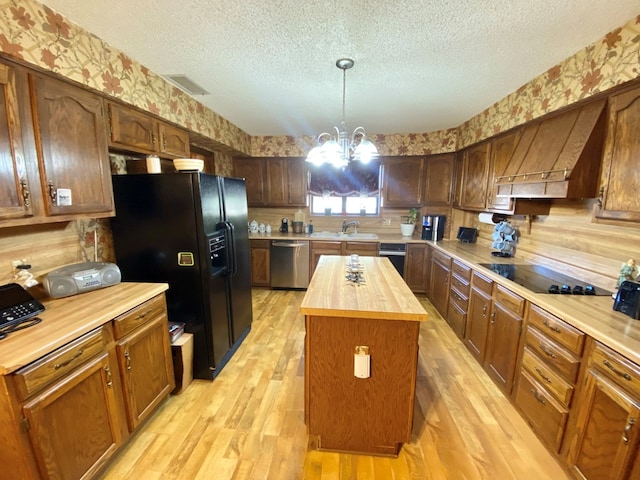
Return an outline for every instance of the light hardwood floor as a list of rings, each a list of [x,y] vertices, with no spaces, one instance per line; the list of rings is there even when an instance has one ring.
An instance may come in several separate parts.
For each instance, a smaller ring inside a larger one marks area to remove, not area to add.
[[[104,474],[102,479],[197,479],[218,480],[233,479],[312,480],[419,479],[563,480],[568,478],[509,402],[478,365],[426,298],[420,298],[431,317],[421,327],[418,372],[412,443],[404,445],[398,458],[379,457],[318,451],[314,449],[314,439],[307,436],[304,421],[304,319],[298,310],[305,292],[253,290],[254,323],[251,332],[229,363],[213,382],[196,380],[182,394],[170,397],[114,460]]]

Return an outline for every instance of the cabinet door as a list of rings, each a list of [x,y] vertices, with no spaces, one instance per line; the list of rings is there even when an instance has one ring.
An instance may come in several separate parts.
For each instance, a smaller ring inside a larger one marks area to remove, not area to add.
[[[442,316],[446,318],[450,287],[449,288],[450,272],[450,267],[440,262],[432,253],[430,288],[431,301]]]
[[[632,467],[637,472],[637,463],[640,435],[640,399],[631,396],[597,370],[592,368],[588,370],[584,389],[579,401],[576,423],[577,427],[576,437],[569,452],[568,460],[571,468],[578,477],[588,480],[632,478],[630,474]]]
[[[505,175],[505,171],[521,136],[521,130],[517,130],[513,132],[494,139],[491,143],[491,157],[487,201],[486,205],[488,209],[510,212],[514,210],[514,199],[507,197],[498,197],[498,187],[496,183],[496,178]]]
[[[640,86],[631,90],[609,97],[607,137],[604,150],[602,176],[602,193],[601,206],[596,212],[596,216],[606,218],[640,221],[640,197],[637,193],[637,187],[640,183],[640,170],[637,165],[640,157]]]
[[[385,207],[415,207],[420,208],[422,204],[425,161],[424,157],[385,157],[383,167],[383,198]]]
[[[494,301],[490,319],[487,350],[485,364],[485,368],[489,374],[502,388],[508,396],[512,389],[517,357],[517,353],[522,326],[522,317],[513,313],[499,303]]]
[[[489,325],[489,321],[491,314],[492,301],[490,296],[478,289],[472,288],[470,293],[467,323],[464,342],[467,348],[480,364],[484,363],[486,347]]]
[[[270,240],[251,240],[251,270],[252,286],[270,286]]]
[[[48,199],[46,205],[47,215],[84,214],[113,211],[113,199],[107,141],[107,127],[102,98],[79,88],[51,78],[30,76],[31,84],[32,105],[35,128],[36,144],[41,170],[41,184],[44,197]]]
[[[264,177],[265,179],[264,168],[264,163],[262,159],[248,158],[233,158],[234,172],[234,176],[240,178],[245,178],[248,206],[252,207],[259,206],[264,206],[266,202],[265,188]]]
[[[287,175],[288,179],[287,183],[288,191],[288,205],[293,206],[306,206],[307,202],[307,189],[308,191],[307,168],[304,159],[300,158],[292,158],[287,160]]]
[[[413,292],[418,293],[425,293],[427,280],[426,274],[427,270],[426,266],[427,262],[427,246],[423,244],[416,244],[408,243],[407,248],[405,266],[405,273],[404,278],[406,283]]]
[[[284,159],[276,158],[269,158],[264,160],[265,164],[265,181],[267,189],[267,193],[266,204],[273,206],[286,206],[288,202],[287,173],[287,163]]]
[[[157,150],[157,120],[141,112],[112,103],[108,103],[110,128],[110,145],[116,148],[129,149],[145,153],[155,153]]]
[[[169,342],[166,315],[160,315],[153,320],[138,328],[118,342],[116,348],[122,378],[129,429],[133,431],[140,423],[154,411],[156,406],[172,391],[175,384],[173,373],[172,359]]]
[[[460,207],[478,210],[485,209],[486,204],[490,157],[490,142],[483,142],[467,149],[464,153],[463,158],[460,200]]]
[[[436,155],[427,157],[426,162],[426,171],[424,189],[424,206],[451,206],[454,195],[453,193],[455,172],[455,153],[448,153],[446,154]]]
[[[107,352],[89,361],[48,389],[24,406],[23,413],[29,424],[29,435],[41,475],[43,479],[68,479],[91,478],[115,452],[122,440],[118,428],[120,418],[118,413],[119,409],[113,383],[116,379],[117,371],[110,362]]]
[[[25,167],[19,114],[15,83],[15,69],[0,63],[0,182],[3,187],[0,191],[0,219],[29,217],[33,215],[31,203],[30,186]]]
[[[158,125],[159,147],[158,149],[160,154],[166,154],[174,157],[183,158],[189,158],[190,154],[190,145],[188,132],[184,130],[174,126],[159,122]]]

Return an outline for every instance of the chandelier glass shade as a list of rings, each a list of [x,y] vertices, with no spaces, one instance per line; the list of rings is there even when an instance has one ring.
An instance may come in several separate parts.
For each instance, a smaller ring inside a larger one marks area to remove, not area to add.
[[[335,135],[325,132],[317,136],[317,146],[311,149],[307,156],[306,161],[316,165],[321,165],[327,163],[337,168],[344,168],[351,161],[358,161],[366,163],[379,157],[377,149],[373,143],[367,139],[365,129],[359,125],[350,136],[347,130],[345,116],[346,80],[346,70],[352,68],[354,64],[354,60],[345,58],[337,61],[336,66],[343,70],[342,121],[339,128],[334,126]]]

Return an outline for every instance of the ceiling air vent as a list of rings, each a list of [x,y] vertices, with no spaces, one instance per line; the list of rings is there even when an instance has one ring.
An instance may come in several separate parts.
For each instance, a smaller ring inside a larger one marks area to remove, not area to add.
[[[209,95],[210,93],[187,77],[185,74],[181,74],[179,75],[164,75],[164,78],[182,90],[191,95]]]

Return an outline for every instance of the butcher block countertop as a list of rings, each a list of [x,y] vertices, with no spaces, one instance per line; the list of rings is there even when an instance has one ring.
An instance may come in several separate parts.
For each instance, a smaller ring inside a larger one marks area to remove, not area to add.
[[[427,313],[387,258],[375,257],[360,257],[359,261],[363,268],[364,283],[357,285],[346,278],[346,267],[349,257],[335,256],[322,256],[318,264],[301,305],[301,313],[308,315],[336,317],[365,318],[388,320],[422,321],[427,320]]]
[[[11,373],[90,331],[105,324],[124,313],[167,290],[169,285],[165,283],[120,283],[109,287],[59,299],[44,298],[39,300],[45,307],[45,311],[38,315],[43,320],[39,324],[10,334],[0,341],[0,374],[5,375]]]
[[[477,264],[480,263],[530,263],[514,258],[501,258],[492,256],[490,249],[479,244],[466,244],[450,240],[445,240],[436,243],[428,242],[435,248],[465,263],[482,274],[551,313],[633,361],[640,364],[640,322],[620,312],[613,310],[613,299],[609,296],[566,295],[535,293]]]

